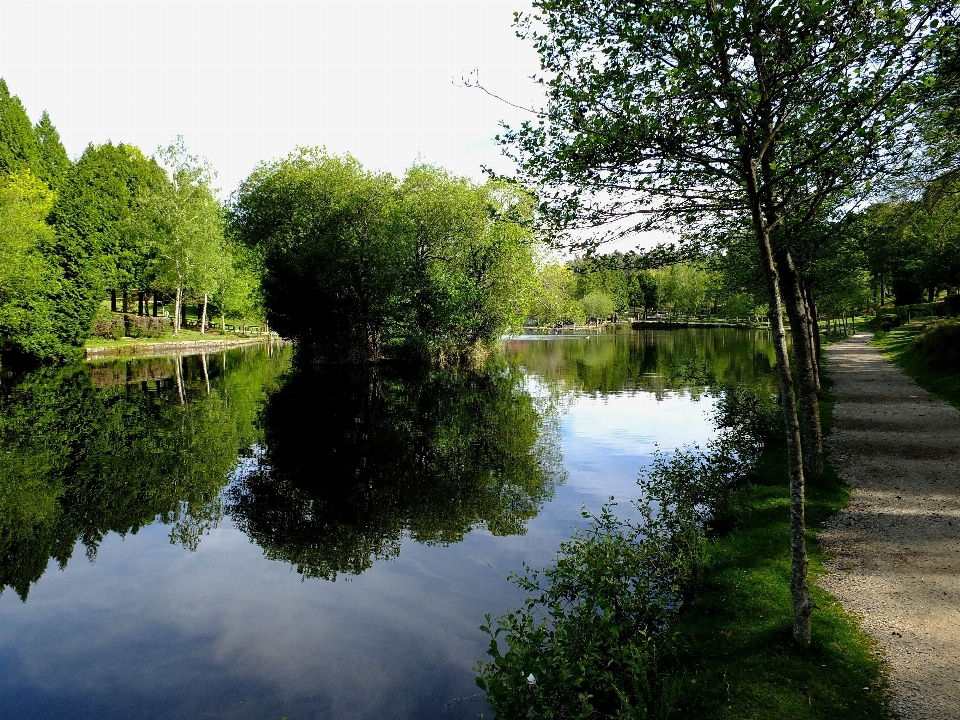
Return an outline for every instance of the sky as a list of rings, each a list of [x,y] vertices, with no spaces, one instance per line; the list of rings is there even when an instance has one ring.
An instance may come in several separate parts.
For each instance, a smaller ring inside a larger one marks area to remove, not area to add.
[[[336,153],[350,152],[367,167],[400,174],[418,159],[480,181],[482,164],[507,172],[511,167],[493,140],[502,119],[517,124],[527,115],[460,81],[474,71],[485,86],[518,105],[538,105],[538,90],[528,78],[539,68],[532,47],[515,37],[512,13],[529,7],[523,0],[359,1],[126,0],[119,2],[0,0],[0,72],[34,121],[47,109],[71,157],[76,158],[90,142],[134,143],[148,154],[182,134],[190,150],[206,157],[217,170],[220,193],[226,197],[259,162],[285,156],[298,145],[323,146]]]
[[[109,2],[82,0],[0,0],[0,73],[35,123],[46,109],[70,156],[76,160],[89,143],[122,142],[136,145],[149,155],[182,135],[191,152],[207,158],[218,173],[216,188],[225,200],[260,162],[282,158],[299,146],[324,146],[334,154],[351,153],[368,168],[401,175],[415,161],[434,164],[481,182],[484,165],[507,175],[514,169],[494,139],[503,121],[514,126],[533,115],[520,109],[541,106],[542,91],[531,79],[540,66],[531,45],[515,36],[514,12],[530,11],[529,0],[299,0],[128,0]],[[612,244],[606,249],[627,249],[671,239],[662,233],[649,233]],[[463,83],[469,76],[509,103]]]

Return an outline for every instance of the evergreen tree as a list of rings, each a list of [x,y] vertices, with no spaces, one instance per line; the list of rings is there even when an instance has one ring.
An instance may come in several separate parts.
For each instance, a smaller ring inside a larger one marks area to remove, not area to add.
[[[39,166],[40,154],[36,135],[29,118],[19,98],[11,95],[4,79],[0,78],[0,172],[7,173],[28,169],[38,176],[47,179]]]
[[[45,110],[35,128],[38,151],[38,169],[40,173],[40,177],[48,183],[52,189],[59,190],[65,179],[71,163],[56,128],[52,123],[48,114]]]

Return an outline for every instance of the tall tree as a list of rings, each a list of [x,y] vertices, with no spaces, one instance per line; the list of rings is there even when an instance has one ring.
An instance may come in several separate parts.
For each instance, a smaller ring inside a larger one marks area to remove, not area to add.
[[[173,334],[178,335],[181,325],[181,310],[186,292],[195,291],[202,299],[205,316],[208,296],[216,290],[222,248],[224,243],[224,222],[223,211],[211,187],[214,175],[212,169],[206,161],[188,152],[182,137],[178,137],[176,141],[157,154],[170,175],[169,180],[145,196],[141,209],[154,227],[157,259],[157,283],[174,294]],[[201,328],[205,317],[201,317]]]
[[[71,162],[63,145],[56,127],[52,123],[48,114],[45,110],[34,128],[37,140],[38,164],[42,179],[46,181],[52,189],[58,190],[63,183],[71,166]]]
[[[11,95],[5,80],[0,77],[0,172],[6,173],[28,169],[36,176],[46,179],[39,162],[39,150],[36,133],[22,104],[17,96]]]
[[[60,292],[61,272],[43,251],[53,238],[54,230],[46,221],[53,203],[53,192],[27,169],[21,171],[0,177],[0,350],[13,350],[20,354],[42,359],[56,359],[67,351],[63,346],[56,327],[55,299]]]
[[[816,390],[806,305],[790,248],[791,236],[829,200],[863,188],[878,172],[899,170],[909,158],[910,106],[897,103],[901,90],[923,72],[936,44],[938,15],[953,10],[950,2],[899,3],[893,0],[873,0],[853,6],[790,0],[774,4],[752,0],[659,1],[627,5],[606,0],[536,0],[534,13],[519,18],[520,34],[532,42],[540,58],[547,104],[538,119],[508,130],[502,139],[521,167],[523,179],[540,187],[543,218],[559,232],[617,222],[614,232],[685,223],[720,214],[749,218],[763,273],[775,345],[790,462],[793,631],[798,644],[809,644],[811,604],[808,591],[804,523],[804,462],[793,377],[786,345],[783,309],[786,300],[798,365],[807,449],[820,453]]]

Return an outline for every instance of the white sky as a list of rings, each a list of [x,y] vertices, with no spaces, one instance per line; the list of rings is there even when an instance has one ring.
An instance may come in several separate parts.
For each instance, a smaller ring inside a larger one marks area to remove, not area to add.
[[[217,184],[226,197],[259,161],[283,157],[297,145],[323,145],[335,153],[352,152],[366,167],[400,174],[418,158],[480,181],[482,164],[507,173],[512,168],[493,141],[500,119],[516,125],[528,115],[476,90],[457,85],[475,68],[484,86],[525,108],[539,105],[539,91],[528,78],[540,68],[530,45],[514,37],[513,12],[529,9],[528,0],[374,0],[360,1],[128,0],[111,2],[35,0],[0,0],[0,73],[35,122],[46,108],[72,158],[78,157],[89,142],[128,142],[149,154],[182,134],[191,151],[207,157],[219,173]]]

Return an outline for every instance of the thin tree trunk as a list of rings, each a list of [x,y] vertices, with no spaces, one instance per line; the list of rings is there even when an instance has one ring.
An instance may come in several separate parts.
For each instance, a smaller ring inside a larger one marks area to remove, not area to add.
[[[111,312],[117,312],[117,296],[115,288],[111,288],[110,292],[111,298]]]
[[[158,317],[158,309],[157,296],[156,291],[151,292],[152,304],[152,314],[154,318]]]
[[[755,221],[766,280],[769,310],[768,317],[773,336],[777,365],[777,370],[785,424],[790,476],[790,526],[791,570],[790,583],[794,614],[793,631],[794,640],[803,647],[809,646],[811,634],[810,619],[812,608],[807,582],[808,558],[805,545],[804,472],[803,452],[797,412],[797,405],[786,342],[786,333],[783,322],[781,297],[769,234],[759,217],[759,207],[755,212]]]
[[[882,272],[879,274],[880,296],[880,304],[881,308],[884,305],[885,299],[884,274]]]
[[[175,292],[173,320],[173,335],[177,337],[181,326],[181,315],[182,293],[182,288],[178,286]]]
[[[821,340],[819,322],[819,317],[814,294],[812,288],[808,288],[807,297],[808,295],[808,305],[811,315],[814,346],[814,354],[817,361],[817,373],[818,389],[820,386],[820,379],[819,381],[820,368]]]
[[[225,334],[225,313],[222,307],[221,309],[221,332]]]
[[[201,334],[205,334],[206,323],[207,319],[207,313],[208,295],[205,293],[203,297],[202,311],[200,314],[199,325],[200,325],[199,329]]]
[[[806,472],[812,476],[819,476],[823,469],[822,433],[820,419],[818,397],[818,386],[809,321],[796,269],[788,250],[780,247],[774,257],[780,288],[789,319],[794,353],[797,363],[797,373],[800,391],[801,425],[804,465]]]
[[[138,290],[138,311],[137,313],[141,318],[144,314],[144,293]]]
[[[122,293],[122,307],[125,314],[129,312],[129,304],[128,289],[124,286]]]
[[[175,361],[175,378],[179,399],[181,405],[185,404],[185,393],[183,383],[182,356],[177,354]]]

